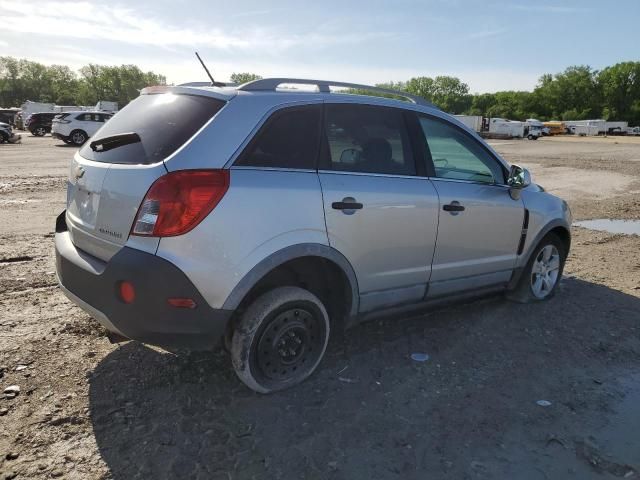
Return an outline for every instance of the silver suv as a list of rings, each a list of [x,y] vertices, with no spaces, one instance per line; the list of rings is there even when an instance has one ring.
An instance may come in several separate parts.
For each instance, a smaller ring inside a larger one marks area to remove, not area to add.
[[[238,376],[249,387],[263,394],[288,387],[308,378],[322,359],[331,331],[380,315],[398,314],[440,303],[503,291],[518,302],[547,300],[556,291],[570,246],[570,212],[565,202],[531,183],[528,171],[506,162],[473,131],[420,98],[397,92],[346,83],[289,79],[263,79],[235,87],[178,86],[149,88],[102,127],[74,156],[68,182],[67,209],[57,219],[55,240],[59,283],[67,296],[107,328],[115,340],[132,339],[169,349],[210,348],[223,338]],[[406,100],[332,92],[331,86],[375,91]],[[315,85],[315,92],[280,87],[285,84]]]

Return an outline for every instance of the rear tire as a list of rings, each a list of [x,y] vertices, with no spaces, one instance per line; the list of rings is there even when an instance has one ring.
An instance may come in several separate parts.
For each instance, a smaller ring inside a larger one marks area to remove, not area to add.
[[[35,136],[42,137],[46,135],[46,130],[44,127],[38,126],[32,130],[32,134]]]
[[[524,269],[515,289],[507,294],[508,299],[521,303],[529,303],[545,301],[554,296],[561,279],[567,254],[563,243],[558,236],[553,233],[548,233],[540,242],[534,250]]]
[[[84,131],[80,130],[73,130],[69,136],[70,142],[75,145],[79,146],[83,145],[86,141],[88,137],[86,133]]]
[[[254,391],[266,394],[291,387],[303,381],[313,373],[323,357],[328,341],[330,330],[329,319],[326,309],[320,300],[310,292],[298,287],[279,287],[262,295],[252,302],[236,324],[231,343],[231,355],[234,369],[242,382]]]

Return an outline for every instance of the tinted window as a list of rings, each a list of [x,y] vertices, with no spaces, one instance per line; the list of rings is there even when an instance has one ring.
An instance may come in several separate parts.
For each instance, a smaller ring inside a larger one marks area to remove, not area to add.
[[[415,175],[416,171],[402,110],[364,105],[341,104],[339,105],[327,105],[325,112],[325,128],[329,153],[330,169],[336,170],[369,173]]]
[[[266,122],[235,164],[241,166],[248,166],[303,169],[315,169],[318,149],[321,117],[321,105],[309,105],[309,106],[289,108],[275,112]]]
[[[142,141],[136,143],[124,145],[102,152],[94,152],[90,146],[91,142],[87,142],[80,151],[81,156],[90,160],[109,163],[132,164],[148,164],[162,161],[174,152],[188,140],[224,106],[225,102],[214,98],[201,96],[166,93],[162,94],[147,94],[139,96],[116,114],[90,139],[94,141],[124,133],[137,133]]]
[[[442,121],[420,116],[420,121],[435,168],[436,177],[487,183],[504,183],[504,174],[502,168],[496,160],[473,139],[457,128]]]

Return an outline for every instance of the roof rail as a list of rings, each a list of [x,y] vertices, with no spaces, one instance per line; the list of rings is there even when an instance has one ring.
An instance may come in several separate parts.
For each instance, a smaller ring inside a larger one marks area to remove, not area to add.
[[[203,82],[197,81],[193,82],[189,82],[176,85],[176,86],[185,87],[211,87],[212,85],[210,81]],[[220,85],[228,87],[236,87],[237,85],[236,83],[224,82],[215,82],[219,85]]]
[[[319,80],[288,78],[266,78],[248,82],[238,87],[238,90],[247,91],[275,91],[281,84],[292,84],[315,85],[323,93],[331,93],[330,86],[365,90],[373,92],[389,94],[405,98],[414,104],[432,107],[436,107],[432,103],[419,96],[396,90],[366,85],[342,82]]]

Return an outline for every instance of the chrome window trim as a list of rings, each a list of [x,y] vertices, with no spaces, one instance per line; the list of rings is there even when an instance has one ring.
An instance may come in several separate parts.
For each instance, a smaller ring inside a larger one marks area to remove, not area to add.
[[[251,166],[231,166],[228,170],[256,170],[265,171],[288,172],[298,172],[313,173],[317,173],[317,170],[313,169],[299,169],[295,168],[275,167]]]
[[[417,179],[427,180],[429,177],[424,176],[412,175],[390,174],[375,173],[363,172],[350,172],[352,171],[318,169],[318,173],[328,174],[345,175],[365,176],[370,177],[379,177],[394,178]]]
[[[440,181],[458,183],[472,184],[477,185],[497,187],[508,189],[511,188],[506,184],[497,183],[493,182],[491,183],[459,179],[452,179],[440,177],[426,177],[433,181]]]

